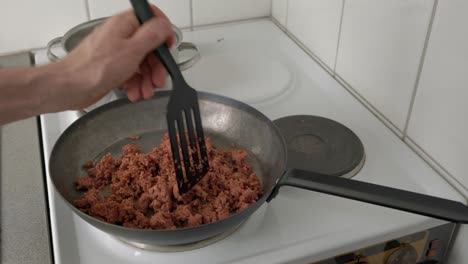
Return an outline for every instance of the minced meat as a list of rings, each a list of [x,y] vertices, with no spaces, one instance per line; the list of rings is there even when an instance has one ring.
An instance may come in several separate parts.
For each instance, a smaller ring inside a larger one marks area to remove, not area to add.
[[[169,138],[167,133],[162,140],[160,145],[147,153],[142,153],[139,146],[127,144],[122,149],[122,154],[115,158],[109,153],[105,155],[94,165],[91,161],[83,166],[88,168],[88,176],[77,177],[76,188],[84,192],[81,197],[74,202],[75,206],[87,214],[107,222],[133,228],[154,229],[174,229],[184,227],[191,227],[218,221],[247,208],[258,200],[262,194],[260,181],[253,171],[252,166],[245,161],[248,154],[246,150],[236,150],[232,151],[217,149],[207,137],[206,142],[210,163],[210,169],[202,180],[184,195],[180,195],[177,186],[173,164]]]

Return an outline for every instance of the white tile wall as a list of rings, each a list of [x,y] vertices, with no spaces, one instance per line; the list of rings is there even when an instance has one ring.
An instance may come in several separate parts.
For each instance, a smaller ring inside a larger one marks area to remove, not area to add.
[[[468,36],[466,27],[468,20],[466,14],[468,10],[468,2],[464,0],[453,0],[449,1],[439,1],[430,39],[413,110],[409,124],[408,137],[418,145],[461,183],[468,188],[468,75]]]
[[[149,2],[154,4],[160,8],[168,17],[171,21],[171,22],[179,27],[189,27],[191,23],[190,18],[190,0],[150,0]],[[89,0],[89,5],[90,15],[92,19],[97,18],[108,16],[112,15],[126,9],[130,9],[131,5],[129,0]]]
[[[343,4],[343,0],[289,0],[288,5],[288,16],[287,27],[289,31],[305,45],[308,49],[322,60],[329,68],[333,69],[335,61],[338,41],[340,22]]]
[[[287,13],[288,5],[288,0],[272,0],[272,17],[276,19],[281,25],[286,26]]]
[[[92,19],[109,16],[127,9],[132,8],[128,0],[44,0],[40,1],[28,0],[17,0],[13,1],[1,1],[0,6],[0,55],[28,49],[45,47],[49,40],[62,35],[71,28],[91,18]],[[199,25],[262,17],[267,17],[271,15],[271,0],[148,0],[162,9],[173,23],[182,28],[189,28],[192,24]],[[22,14],[20,22],[17,17],[18,12]],[[281,0],[283,5],[288,0]],[[285,14],[286,10],[280,11]],[[285,15],[282,20],[285,21]]]
[[[424,44],[433,6],[433,0],[414,0],[410,1],[404,0],[346,0],[345,5],[338,57],[336,69],[337,74],[349,84],[400,130],[404,129]]]
[[[202,25],[228,21],[260,17],[270,16],[271,12],[271,0],[193,0],[193,19],[195,25]]]
[[[39,1],[23,0],[16,0],[12,1],[0,1],[0,54],[21,50],[43,47],[53,38],[63,35],[68,29],[87,20],[86,9],[83,1],[73,0],[43,0]]]

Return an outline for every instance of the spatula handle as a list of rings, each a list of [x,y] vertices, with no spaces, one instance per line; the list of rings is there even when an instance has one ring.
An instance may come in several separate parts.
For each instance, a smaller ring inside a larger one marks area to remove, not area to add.
[[[158,57],[165,67],[171,77],[173,82],[184,81],[182,74],[169,49],[165,43],[158,48],[154,50],[154,54]],[[144,24],[147,21],[151,19],[155,16],[152,11],[150,6],[147,0],[130,0],[140,24]],[[179,85],[174,85],[175,88]]]

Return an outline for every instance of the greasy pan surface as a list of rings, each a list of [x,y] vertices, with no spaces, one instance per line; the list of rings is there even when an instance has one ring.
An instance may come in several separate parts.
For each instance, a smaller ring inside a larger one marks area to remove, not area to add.
[[[125,99],[119,100],[103,106],[83,116],[70,126],[60,137],[55,145],[50,158],[49,171],[53,183],[57,191],[66,201],[76,214],[92,225],[108,233],[133,242],[164,246],[184,244],[198,241],[215,236],[236,227],[244,221],[266,200],[285,170],[286,166],[286,148],[281,135],[272,122],[265,116],[255,109],[243,103],[217,95],[199,92],[200,107],[204,129],[206,134],[218,148],[230,149],[230,144],[234,143],[236,147],[245,149],[249,151],[248,161],[253,167],[262,184],[263,190],[263,196],[257,203],[245,210],[221,221],[189,228],[183,228],[172,230],[145,230],[129,228],[107,223],[87,215],[83,213],[74,207],[73,201],[80,196],[81,192],[75,190],[75,181],[77,177],[86,174],[82,166],[88,160],[96,161],[108,152],[118,155],[123,145],[129,143],[140,145],[145,152],[158,145],[167,129],[166,118],[166,108],[170,92],[158,92],[154,99],[134,104]],[[131,141],[126,138],[135,135],[142,135],[141,141]]]

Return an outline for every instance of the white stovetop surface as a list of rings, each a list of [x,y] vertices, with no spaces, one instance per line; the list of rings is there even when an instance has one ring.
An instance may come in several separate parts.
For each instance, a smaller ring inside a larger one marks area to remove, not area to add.
[[[306,114],[324,116],[342,123],[354,131],[362,140],[367,156],[366,164],[355,179],[428,194],[464,202],[466,201],[402,142],[271,22],[266,20],[206,29],[184,33],[184,40],[197,43],[202,55],[201,61],[185,73],[190,83],[196,88],[210,90],[249,102],[272,119],[295,114]],[[48,179],[48,195],[50,203],[54,254],[57,263],[188,263],[303,263],[330,257],[358,248],[445,223],[438,220],[322,194],[287,187],[282,189],[276,199],[260,208],[239,230],[222,241],[198,250],[175,253],[160,253],[141,250],[126,245],[89,225],[75,215],[59,197]],[[73,111],[41,116],[46,164],[52,148],[59,135],[77,118]],[[273,101],[259,102],[259,95],[275,95],[282,94]],[[37,63],[45,62],[44,51],[37,55]],[[259,72],[259,78],[245,68]],[[224,86],[222,80],[227,80]]]

